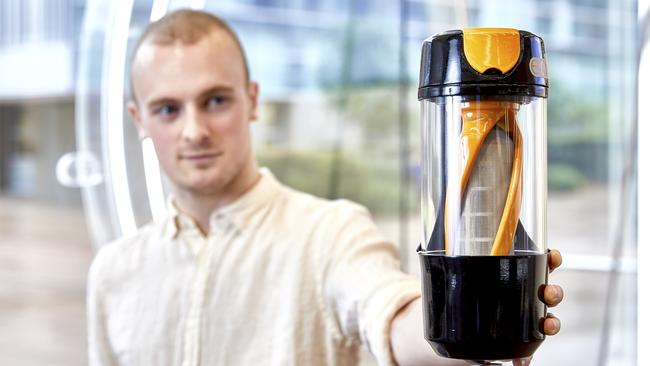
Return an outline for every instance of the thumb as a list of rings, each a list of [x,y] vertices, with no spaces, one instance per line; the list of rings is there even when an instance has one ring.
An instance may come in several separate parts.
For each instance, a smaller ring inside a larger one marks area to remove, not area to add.
[[[516,366],[529,366],[531,362],[532,358],[533,357],[529,357],[525,358],[517,359],[513,360],[513,365]]]

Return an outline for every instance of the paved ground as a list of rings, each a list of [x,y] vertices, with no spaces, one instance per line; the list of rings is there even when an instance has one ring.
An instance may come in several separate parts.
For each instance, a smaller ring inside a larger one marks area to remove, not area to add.
[[[85,280],[92,253],[82,211],[78,209],[55,207],[19,200],[0,198],[0,365],[40,366],[45,365],[75,366],[85,364]],[[559,309],[553,311],[564,321],[561,335],[549,338],[536,354],[534,365],[597,365],[608,275],[603,272],[573,271],[564,270],[552,275],[552,281],[565,287],[566,299]],[[563,251],[607,255],[608,221],[607,191],[601,187],[590,187],[579,193],[551,196],[549,204],[549,243]],[[615,311],[613,347],[616,355],[610,365],[635,365],[628,358],[635,343],[634,334],[635,315],[630,309],[618,306]],[[621,278],[624,291],[617,292],[614,297],[617,304],[634,303],[634,276],[627,275]],[[389,237],[397,239],[397,221],[379,219],[379,224]],[[418,242],[419,218],[415,215],[411,222],[411,241]],[[414,255],[410,260],[413,272],[418,273]]]
[[[63,366],[82,365],[86,364],[85,317],[85,278],[92,256],[83,215],[80,210],[39,205],[24,201],[1,199],[0,204],[0,365],[59,365]]]

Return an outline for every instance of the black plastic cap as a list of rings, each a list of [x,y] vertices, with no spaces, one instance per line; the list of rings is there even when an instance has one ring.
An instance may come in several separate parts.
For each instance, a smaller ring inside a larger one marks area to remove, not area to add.
[[[464,53],[463,34],[462,30],[453,30],[434,35],[425,41],[422,48],[421,64],[418,95],[419,100],[445,96],[467,95],[520,96],[533,96],[546,98],[548,94],[548,79],[546,73],[546,55],[543,40],[538,36],[526,31],[519,31],[520,39],[520,53],[518,61],[513,68],[503,75],[497,70],[488,70],[483,73],[476,71],[469,63]]]

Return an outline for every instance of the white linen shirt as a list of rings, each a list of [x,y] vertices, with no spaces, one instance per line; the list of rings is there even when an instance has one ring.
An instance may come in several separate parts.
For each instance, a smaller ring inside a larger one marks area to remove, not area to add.
[[[205,238],[192,219],[176,210],[170,201],[166,220],[143,227],[135,236],[121,239],[102,248],[94,260],[89,273],[88,294],[89,361],[91,365],[174,365],[185,366],[208,365],[357,365],[359,361],[359,345],[364,343],[382,366],[394,364],[390,346],[390,323],[397,311],[420,295],[419,280],[400,271],[396,248],[381,235],[365,208],[345,200],[329,201],[296,191],[279,183],[268,170],[262,169],[262,178],[253,188],[235,202],[211,214],[209,235]]]

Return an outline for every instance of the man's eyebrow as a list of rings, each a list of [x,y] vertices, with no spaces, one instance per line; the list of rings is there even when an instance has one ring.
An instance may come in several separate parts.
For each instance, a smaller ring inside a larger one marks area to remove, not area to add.
[[[226,93],[228,94],[233,93],[234,89],[233,87],[229,86],[217,86],[206,89],[199,94],[199,98],[202,99],[209,96],[216,94],[222,93]]]
[[[155,99],[147,103],[147,106],[150,110],[162,105],[173,104],[177,103],[176,99],[166,97],[162,97],[162,98]]]

